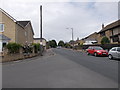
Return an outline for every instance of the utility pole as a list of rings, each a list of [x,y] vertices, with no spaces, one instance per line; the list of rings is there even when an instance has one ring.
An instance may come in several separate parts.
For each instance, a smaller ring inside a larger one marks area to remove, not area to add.
[[[40,39],[42,42],[41,38],[42,40],[42,4],[40,7]]]
[[[72,41],[74,41],[73,36],[73,28],[71,28],[72,32]]]
[[[42,57],[42,49],[43,51],[42,46],[42,5],[40,5],[40,54]]]
[[[73,32],[73,28],[71,28],[72,32],[72,38],[73,50],[74,48],[74,41]]]
[[[70,28],[72,31],[72,39],[73,49],[74,47],[74,39],[73,28]],[[69,28],[65,28],[68,29],[69,29]]]

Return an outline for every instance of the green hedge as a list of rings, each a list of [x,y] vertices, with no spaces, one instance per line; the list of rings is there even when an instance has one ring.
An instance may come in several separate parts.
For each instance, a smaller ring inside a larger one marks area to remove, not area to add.
[[[40,51],[40,44],[38,43],[33,43],[33,46],[35,50],[35,53],[39,53],[37,52]]]
[[[21,45],[16,43],[8,43],[6,46],[10,54],[11,53],[19,53],[19,51],[21,47]]]

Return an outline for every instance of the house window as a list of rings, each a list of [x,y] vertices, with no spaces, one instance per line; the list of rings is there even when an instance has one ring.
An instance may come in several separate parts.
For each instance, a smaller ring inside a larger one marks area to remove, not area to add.
[[[119,42],[119,40],[118,36],[116,36],[112,38],[113,42]]]
[[[4,24],[0,24],[0,32],[3,32],[4,30]]]
[[[27,36],[27,33],[25,31],[25,36]]]
[[[117,29],[113,29],[113,35],[115,35],[119,33],[119,28],[115,28]]]

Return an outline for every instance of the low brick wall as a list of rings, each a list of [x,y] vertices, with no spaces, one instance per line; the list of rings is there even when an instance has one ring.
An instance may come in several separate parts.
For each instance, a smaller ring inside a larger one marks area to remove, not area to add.
[[[2,60],[0,62],[4,62],[15,61],[24,59],[33,57],[38,55],[39,54],[32,53],[28,55],[25,55],[21,53],[16,53],[18,54],[8,54],[3,56],[5,57],[1,57]]]
[[[4,48],[2,53],[0,53],[0,62],[8,62],[13,61],[22,60],[28,58],[34,57],[40,54],[40,51],[39,51],[35,53],[35,49],[33,48],[31,52],[27,52],[29,53],[28,55],[25,51],[24,53],[24,49],[22,48],[21,47],[18,53],[10,53],[7,48]],[[45,49],[42,49],[42,53],[44,50]]]

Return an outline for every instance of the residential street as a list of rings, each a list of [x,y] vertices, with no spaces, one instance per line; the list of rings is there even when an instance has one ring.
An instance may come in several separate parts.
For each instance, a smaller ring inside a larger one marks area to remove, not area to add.
[[[3,69],[2,74],[3,84],[3,88],[117,88],[118,86],[118,61],[114,60],[109,60],[108,57],[96,57],[89,55],[88,57],[85,52],[72,50],[62,48],[60,49],[51,49],[47,50],[43,57],[39,56],[38,56],[31,59],[21,60],[22,61],[17,61],[6,63],[4,63],[2,69]]]

